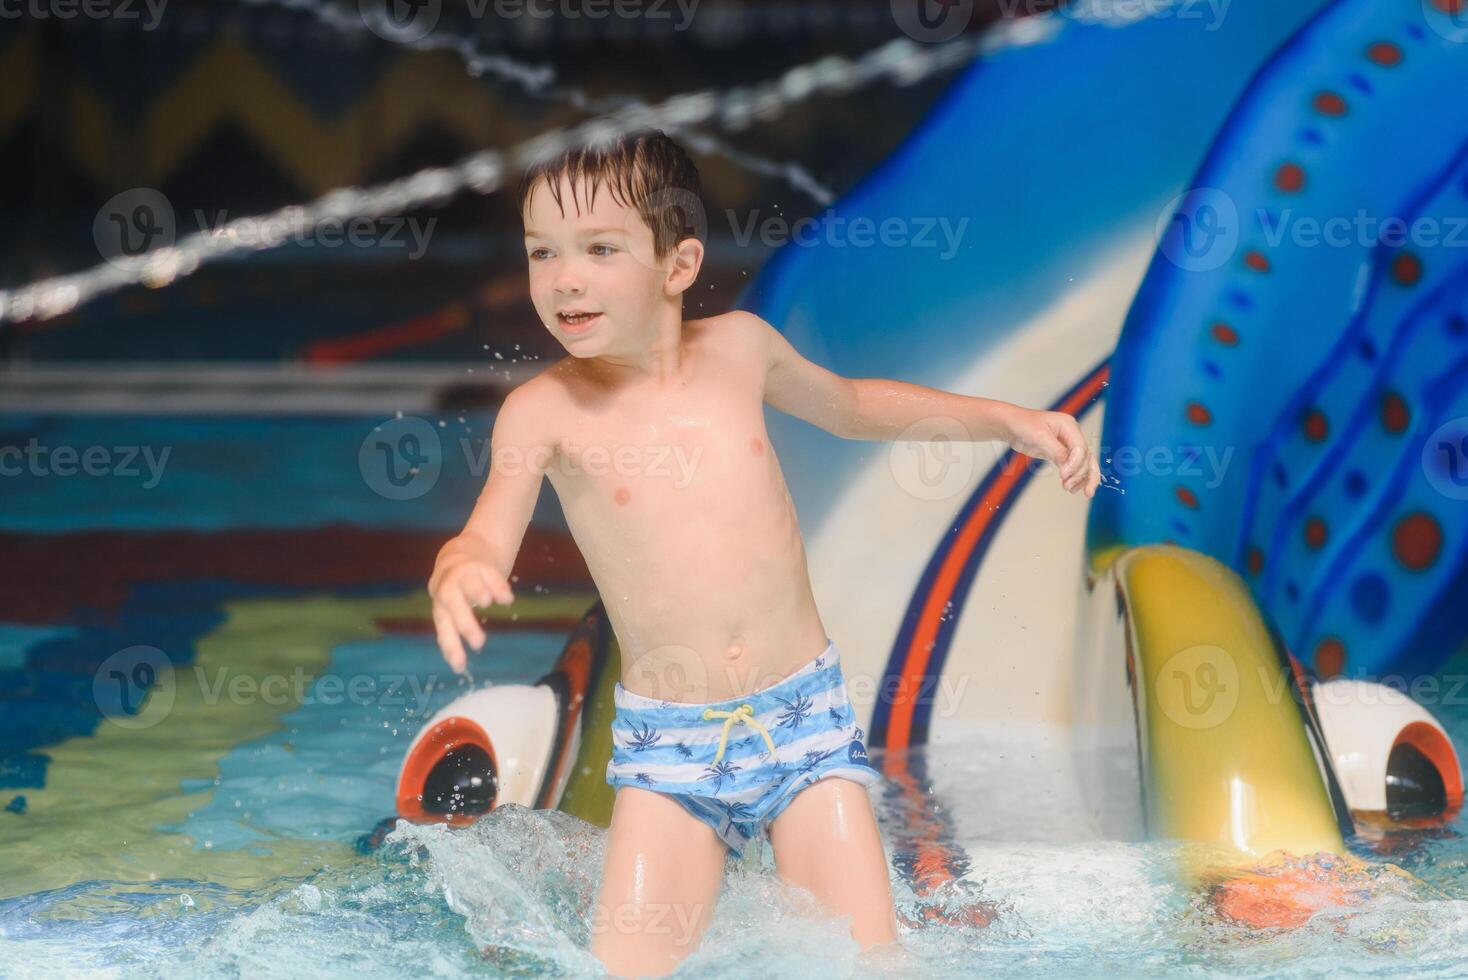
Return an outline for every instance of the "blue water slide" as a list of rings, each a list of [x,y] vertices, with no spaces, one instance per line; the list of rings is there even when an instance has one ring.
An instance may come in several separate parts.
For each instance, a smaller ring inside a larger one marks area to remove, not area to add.
[[[1126,494],[1098,498],[1088,531],[1092,548],[1169,540],[1210,554],[1240,571],[1294,653],[1323,673],[1361,676],[1428,671],[1449,657],[1468,631],[1462,610],[1468,599],[1468,306],[1468,105],[1457,95],[1468,72],[1468,22],[1428,0],[1338,0],[1269,59],[1229,117],[1162,239],[1114,356],[1103,444],[1145,451],[1159,447],[1195,463],[1128,481]]]
[[[1179,4],[1171,13],[1125,22],[1057,15],[1032,43],[1018,43],[982,57],[968,68],[903,144],[828,211],[833,233],[812,235],[813,244],[787,246],[769,261],[740,302],[781,329],[801,352],[848,376],[885,376],[938,385],[1003,341],[1086,274],[1104,266],[1118,247],[1153,233],[1170,200],[1183,190],[1256,67],[1325,4],[1322,0],[1282,3],[1238,0],[1213,20],[1196,4]],[[772,414],[770,427],[803,519],[817,524],[870,447],[838,442],[794,420]],[[906,222],[899,244],[855,247],[838,232],[859,217]],[[1056,378],[1057,396],[1077,379]]]

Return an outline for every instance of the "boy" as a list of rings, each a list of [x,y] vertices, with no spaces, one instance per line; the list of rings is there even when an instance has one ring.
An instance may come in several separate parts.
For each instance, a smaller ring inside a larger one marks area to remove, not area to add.
[[[668,201],[696,201],[700,181],[692,161],[671,139],[656,131],[570,152],[527,171],[520,192],[532,300],[544,324],[570,354],[509,393],[494,423],[488,481],[462,533],[441,549],[429,586],[439,647],[456,672],[465,669],[464,639],[478,649],[486,637],[471,608],[514,601],[508,578],[544,476],[549,477],[602,598],[623,655],[607,781],[617,787],[594,923],[591,951],[615,974],[667,974],[695,947],[711,916],[728,851],[767,830],[781,878],[809,891],[832,913],[847,917],[862,948],[894,940],[896,927],[886,862],[866,788],[880,777],[867,763],[833,645],[815,609],[796,515],[764,425],[763,402],[846,438],[893,438],[925,417],[957,418],[976,440],[1002,439],[1023,453],[1058,463],[1064,488],[1093,497],[1100,471],[1073,417],[893,381],[842,378],[804,359],[767,322],[741,311],[684,322],[681,299],[697,278],[705,249]]]

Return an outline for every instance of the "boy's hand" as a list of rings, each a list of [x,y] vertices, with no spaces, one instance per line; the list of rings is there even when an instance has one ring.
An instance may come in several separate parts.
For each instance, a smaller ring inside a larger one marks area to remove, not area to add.
[[[514,595],[504,575],[456,539],[449,542],[440,552],[428,586],[432,601],[432,612],[438,643],[445,660],[456,673],[464,673],[467,667],[467,658],[461,637],[477,650],[483,646],[486,636],[473,611],[473,607],[488,607],[498,602],[507,606],[514,601]]]
[[[1009,443],[1016,451],[1025,455],[1055,463],[1059,469],[1063,488],[1072,493],[1083,489],[1088,498],[1093,497],[1101,478],[1099,464],[1087,445],[1077,422],[1072,416],[1061,412],[1020,409],[1011,417]]]

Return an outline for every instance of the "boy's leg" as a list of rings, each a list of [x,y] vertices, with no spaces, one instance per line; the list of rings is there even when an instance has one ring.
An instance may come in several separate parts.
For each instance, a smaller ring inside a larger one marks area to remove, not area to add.
[[[770,832],[778,872],[783,880],[810,891],[832,914],[850,917],[852,934],[863,949],[896,939],[896,922],[887,863],[866,787],[838,776],[820,780],[799,792],[772,824]]]
[[[627,976],[666,975],[683,959],[695,949],[712,915],[721,883],[726,847],[713,830],[672,799],[647,790],[625,786],[616,791],[600,891],[592,912],[591,951],[610,973]]]

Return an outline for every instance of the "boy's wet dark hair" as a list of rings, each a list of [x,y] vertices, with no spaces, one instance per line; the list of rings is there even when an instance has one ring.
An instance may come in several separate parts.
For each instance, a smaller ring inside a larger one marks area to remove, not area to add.
[[[587,208],[592,206],[597,190],[605,183],[616,202],[635,208],[653,233],[656,256],[663,257],[682,239],[696,237],[702,214],[700,200],[701,182],[696,166],[683,148],[659,129],[619,136],[612,140],[570,149],[551,159],[530,166],[523,175],[517,194],[517,208],[523,216],[532,191],[543,179],[562,213],[566,213],[561,191],[562,177],[567,178],[578,213],[581,207],[580,193],[585,189]]]

